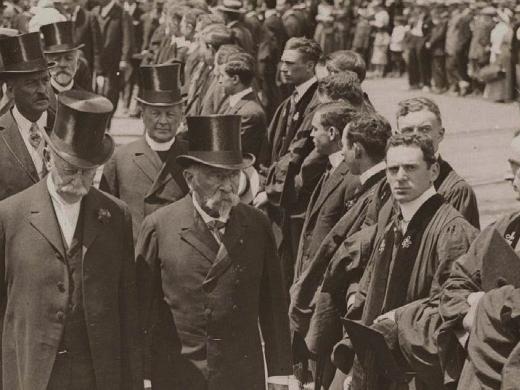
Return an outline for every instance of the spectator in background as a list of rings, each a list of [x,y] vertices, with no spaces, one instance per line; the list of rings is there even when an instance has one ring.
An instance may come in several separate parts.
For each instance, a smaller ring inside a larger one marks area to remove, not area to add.
[[[390,53],[390,69],[391,73],[394,77],[398,75],[401,76],[404,74],[406,67],[403,56],[404,50],[405,37],[409,28],[405,24],[405,18],[401,16],[397,16],[394,20],[394,25],[390,39],[390,43],[389,47]]]
[[[442,17],[441,8],[436,8],[432,13],[432,28],[430,37],[426,44],[430,49],[432,57],[432,79],[433,85],[432,92],[441,94],[447,90],[446,72],[446,67],[445,63],[446,59],[445,48],[447,21]]]
[[[472,84],[472,91],[475,95],[483,93],[484,85],[480,80],[480,72],[489,62],[490,58],[491,36],[491,32],[495,25],[493,18],[496,14],[495,8],[491,7],[484,7],[474,18],[471,24],[472,35],[468,57],[468,73],[471,78]]]
[[[388,49],[390,41],[390,37],[385,27],[377,27],[377,28],[373,44],[373,50],[372,54],[371,63],[374,69],[374,76],[378,78],[383,77],[385,68],[387,64],[388,54]]]
[[[429,92],[431,84],[431,52],[426,43],[429,39],[432,27],[432,23],[427,3],[423,0],[419,0],[416,4],[416,8],[409,21],[411,27],[408,38],[409,55],[408,62],[408,67],[409,89],[418,89],[422,87],[424,92]]]

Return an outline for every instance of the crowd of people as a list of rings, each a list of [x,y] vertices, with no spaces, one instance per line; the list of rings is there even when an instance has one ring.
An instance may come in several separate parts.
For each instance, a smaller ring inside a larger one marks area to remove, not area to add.
[[[483,6],[452,1],[449,5],[413,4],[304,4],[289,2],[223,0],[213,4],[200,0],[137,2],[61,0],[29,6],[20,1],[3,4],[4,26],[0,31],[0,77],[3,93],[0,114],[0,252],[1,386],[5,390],[240,390],[287,389],[292,379],[302,388],[341,390],[449,390],[520,389],[520,214],[516,209],[481,231],[475,191],[442,156],[445,119],[433,99],[419,95],[399,102],[395,129],[375,108],[361,85],[372,66],[378,76],[388,73],[386,58],[392,58],[399,74],[407,63],[411,86],[445,89],[465,95],[470,90],[491,94],[492,82],[479,79],[502,55],[476,26],[484,20],[492,38],[514,28],[493,23],[493,15],[504,18],[513,13],[510,3]],[[121,122],[111,120],[119,102],[143,132],[131,142],[117,146],[110,132]],[[509,156],[515,191],[520,191],[520,155]],[[439,18],[445,20],[446,39],[432,44]],[[465,37],[464,51],[449,51],[455,29],[457,38]],[[499,80],[512,87],[514,61]],[[364,22],[366,48],[358,45],[358,32]],[[482,50],[477,60],[471,56],[475,36]],[[449,82],[441,88],[438,78],[446,72]]]

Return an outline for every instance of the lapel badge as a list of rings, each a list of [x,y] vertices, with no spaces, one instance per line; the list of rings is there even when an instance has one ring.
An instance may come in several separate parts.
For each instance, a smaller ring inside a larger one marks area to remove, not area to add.
[[[109,223],[111,216],[111,214],[108,209],[100,208],[97,213],[97,218],[100,223],[105,224]]]
[[[383,240],[380,245],[379,250],[378,248],[379,253],[383,253],[385,249],[386,244],[385,241],[386,240]]]
[[[350,200],[348,201],[347,201],[345,206],[347,211],[351,209],[355,202],[354,200]]]
[[[505,236],[505,240],[507,241],[510,246],[512,246],[514,240],[516,235],[516,232],[511,232],[510,234],[506,234]]]
[[[402,248],[408,249],[412,244],[411,238],[409,235],[403,240],[402,244]]]

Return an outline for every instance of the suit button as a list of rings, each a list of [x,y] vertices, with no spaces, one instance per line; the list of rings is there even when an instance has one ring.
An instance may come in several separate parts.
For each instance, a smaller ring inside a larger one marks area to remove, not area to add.
[[[58,282],[57,285],[58,290],[63,293],[66,291],[65,288],[65,286],[63,282]]]
[[[211,309],[207,308],[204,312],[206,317],[210,317],[212,313]]]
[[[235,280],[235,285],[239,285],[240,284],[240,280],[238,279]]]
[[[65,313],[63,311],[59,311],[56,313],[56,317],[58,321],[63,322],[65,318]]]
[[[233,311],[237,311],[238,310],[238,306],[237,305],[233,305],[232,309]]]

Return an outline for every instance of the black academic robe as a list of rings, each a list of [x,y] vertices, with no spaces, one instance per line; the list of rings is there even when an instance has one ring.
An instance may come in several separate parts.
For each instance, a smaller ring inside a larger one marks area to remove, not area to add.
[[[488,255],[497,252],[498,248],[490,246],[491,242],[495,245],[500,244],[492,240],[494,233],[505,238],[504,243],[508,243],[516,250],[520,249],[518,243],[520,236],[520,212],[516,211],[503,217],[483,230],[481,234],[476,238],[468,252],[457,260],[447,281],[443,287],[439,309],[443,321],[437,341],[439,345],[441,361],[443,366],[444,379],[447,384],[452,384],[457,382],[461,373],[466,356],[466,352],[459,343],[454,332],[462,329],[462,321],[470,307],[466,298],[472,293],[482,291],[482,265]],[[484,388],[499,388],[501,371],[509,357],[503,351],[494,354],[493,350],[496,345],[489,343],[480,346],[480,357],[476,356],[474,361],[479,362],[474,369],[479,372],[477,381],[492,386]],[[464,375],[465,379],[460,382],[469,386],[468,389],[472,388],[468,379],[468,375]],[[488,363],[484,364],[482,357],[488,355]],[[493,332],[492,327],[487,328]],[[498,320],[495,324],[502,322]]]
[[[395,310],[395,323],[384,322],[374,327],[381,329],[386,328],[386,338],[396,340],[395,349],[402,354],[407,364],[413,367],[428,346],[417,345],[413,342],[417,334],[424,334],[431,324],[430,318],[436,319],[440,289],[449,275],[453,262],[467,251],[478,231],[465,220],[463,216],[437,194],[428,199],[417,211],[402,235],[398,228],[397,216],[387,217],[392,214],[387,208],[389,204],[381,211],[374,238],[370,259],[359,286],[354,304],[347,314],[348,318],[361,321],[364,325],[373,326],[373,322],[379,315]],[[396,388],[391,379],[385,377],[366,361],[361,364],[357,361],[354,365],[353,380],[353,390],[367,389]],[[443,381],[439,365],[428,370],[429,376],[425,377],[421,376],[422,372],[417,372],[416,382],[427,385],[427,389],[438,389],[437,385]],[[351,350],[340,343],[335,353],[343,354]],[[351,367],[338,367],[345,372]],[[412,345],[417,349],[407,348]],[[412,313],[407,309],[413,307]]]

